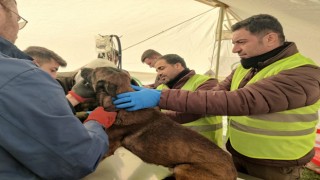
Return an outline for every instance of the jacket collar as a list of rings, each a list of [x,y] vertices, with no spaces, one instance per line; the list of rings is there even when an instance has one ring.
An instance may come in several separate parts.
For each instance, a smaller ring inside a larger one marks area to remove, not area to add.
[[[21,59],[33,60],[32,58],[20,50],[13,44],[5,39],[1,37],[0,38],[0,51],[3,56],[14,58]]]
[[[191,70],[187,68],[180,73],[173,79],[166,84],[170,89],[178,89],[182,87],[189,78],[195,74],[195,71],[193,70]]]
[[[281,46],[273,50],[261,55],[246,59],[241,61],[242,66],[246,69],[252,68],[261,69],[277,61],[278,60],[288,57],[298,52],[296,45],[292,42],[285,42],[284,45]]]

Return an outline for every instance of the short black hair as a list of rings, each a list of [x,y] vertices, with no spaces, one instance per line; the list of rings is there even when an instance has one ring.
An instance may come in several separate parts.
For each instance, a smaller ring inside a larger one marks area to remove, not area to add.
[[[154,56],[158,56],[158,57],[162,56],[160,53],[152,49],[147,49],[149,50],[144,51],[141,57],[141,62],[144,63],[145,59],[148,58],[152,58]]]
[[[30,56],[34,59],[37,59],[38,63],[42,64],[43,63],[49,62],[52,60],[56,61],[61,67],[66,67],[67,65],[67,63],[63,58],[53,51],[48,49],[44,47],[36,46],[29,46],[28,48],[24,50],[24,54],[25,53]]]
[[[285,40],[285,37],[281,23],[274,17],[270,15],[266,14],[258,14],[260,15],[255,15],[243,20],[236,23],[231,27],[232,32],[236,31],[242,28],[244,28],[251,33],[257,35],[264,35],[269,32],[273,32],[278,34],[279,40],[283,44]]]
[[[165,61],[169,64],[173,64],[171,65],[179,63],[183,66],[181,67],[187,68],[185,61],[183,58],[176,54],[166,54],[166,55],[159,57],[158,60],[162,59],[167,60]]]

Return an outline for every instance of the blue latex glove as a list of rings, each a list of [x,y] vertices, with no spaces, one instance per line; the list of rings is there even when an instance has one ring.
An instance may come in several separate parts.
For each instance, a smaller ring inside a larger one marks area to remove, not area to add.
[[[117,95],[117,99],[114,100],[113,103],[116,107],[117,108],[121,109],[125,109],[128,111],[134,111],[146,108],[149,108],[154,107],[158,105],[160,100],[161,92],[160,90],[150,89],[132,85],[130,86],[135,90],[137,91],[133,92],[128,92],[120,94]]]

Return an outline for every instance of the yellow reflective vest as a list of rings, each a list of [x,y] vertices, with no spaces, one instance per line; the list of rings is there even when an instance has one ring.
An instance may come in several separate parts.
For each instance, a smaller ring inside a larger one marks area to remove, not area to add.
[[[209,115],[202,118],[195,120],[195,121],[183,124],[183,125],[188,127],[196,131],[204,136],[216,144],[220,147],[223,147],[223,142],[222,135],[223,137],[222,121],[222,117],[220,116],[213,116]],[[194,91],[202,84],[209,79],[211,78],[203,75],[195,74],[185,83],[181,89],[183,90]],[[162,84],[157,87],[158,90],[167,89],[169,88],[166,85]]]
[[[230,141],[233,148],[240,153],[248,157],[260,159],[285,160],[294,160],[302,157],[312,150],[314,146],[316,131],[315,127],[318,121],[318,110],[320,106],[320,100],[314,104],[304,107],[273,113],[259,115],[243,116],[229,116],[228,132]],[[257,73],[248,83],[249,84],[254,83],[262,79],[275,75],[284,70],[290,69],[309,64],[316,65],[313,61],[298,53],[294,55],[278,61],[266,67]],[[231,86],[231,90],[235,90],[238,89],[240,82],[251,69],[245,69],[241,66],[239,66],[234,73]]]

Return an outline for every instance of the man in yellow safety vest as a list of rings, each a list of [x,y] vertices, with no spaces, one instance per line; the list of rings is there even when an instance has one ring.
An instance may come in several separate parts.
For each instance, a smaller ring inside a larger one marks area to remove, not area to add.
[[[194,70],[190,70],[187,66],[183,58],[178,55],[174,54],[168,54],[161,57],[155,62],[154,67],[156,69],[158,77],[165,83],[160,85],[156,88],[160,90],[165,89],[180,89],[192,91],[204,90],[208,90],[213,88],[219,82],[215,79],[204,75],[196,74]],[[221,147],[223,146],[222,137],[223,132],[222,125],[222,117],[203,114],[182,113],[174,111],[167,110],[162,112],[166,113],[171,119],[172,119],[198,132]]]
[[[195,92],[179,90],[165,90],[159,91],[151,89],[134,88],[138,91],[120,94],[114,102],[117,108],[124,108],[130,111],[157,106],[161,108],[182,112],[216,115],[228,115],[229,120],[228,131],[228,140],[226,144],[227,150],[232,154],[233,160],[238,171],[263,179],[299,179],[304,165],[314,157],[314,144],[318,119],[318,111],[320,104],[320,67],[312,60],[300,54],[295,43],[286,41],[282,26],[276,18],[267,14],[259,14],[238,22],[232,26],[232,41],[234,45],[232,51],[238,54],[241,59],[241,63],[226,79],[222,81],[212,90]]]

